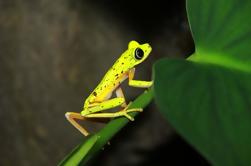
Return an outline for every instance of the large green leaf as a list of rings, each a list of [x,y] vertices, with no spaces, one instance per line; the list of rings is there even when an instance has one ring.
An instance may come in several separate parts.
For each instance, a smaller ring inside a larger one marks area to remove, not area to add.
[[[250,68],[251,60],[251,48],[250,50],[251,42],[251,0],[188,0],[187,3],[188,18],[190,22],[190,25],[196,47],[196,54],[194,54],[192,58],[197,61],[213,63],[237,69],[251,71],[251,66]]]
[[[250,156],[251,152],[251,88],[251,74],[223,68],[217,66],[209,65],[197,64],[193,62],[178,60],[163,60],[156,63],[155,70],[155,83],[154,88],[156,101],[159,107],[164,113],[171,123],[176,129],[182,135],[213,163],[216,165],[251,165],[251,160]]]
[[[230,165],[251,165],[251,94],[251,8],[251,0],[187,0],[187,9],[191,29],[195,43],[195,53],[186,60],[175,60],[165,59],[156,63],[154,67],[154,91],[157,103],[160,109],[171,123],[184,138],[198,149],[209,161],[215,165],[229,166]]]

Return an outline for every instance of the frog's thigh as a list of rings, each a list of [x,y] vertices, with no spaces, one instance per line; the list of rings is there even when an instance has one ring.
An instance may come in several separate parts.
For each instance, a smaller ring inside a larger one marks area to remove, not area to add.
[[[88,107],[84,109],[81,113],[82,117],[83,116],[97,112],[98,112],[109,109],[122,105],[125,101],[126,100],[122,97],[117,97],[119,98],[115,98],[105,101],[102,102],[97,104],[98,105],[94,104],[96,105],[92,107]]]

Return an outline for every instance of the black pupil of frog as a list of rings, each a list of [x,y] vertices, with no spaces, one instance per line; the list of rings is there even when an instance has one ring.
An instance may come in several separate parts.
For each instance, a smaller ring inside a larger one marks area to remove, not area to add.
[[[142,49],[138,48],[135,50],[135,58],[138,60],[142,59],[144,55],[144,51]]]

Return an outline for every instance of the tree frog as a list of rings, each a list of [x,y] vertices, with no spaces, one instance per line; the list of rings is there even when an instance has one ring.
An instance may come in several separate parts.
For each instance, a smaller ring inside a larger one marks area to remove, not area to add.
[[[107,72],[101,81],[85,101],[81,113],[67,112],[65,115],[68,121],[75,127],[84,135],[86,136],[89,134],[87,130],[80,125],[76,120],[85,120],[89,118],[112,118],[124,116],[133,122],[134,119],[127,113],[132,112],[142,112],[143,110],[142,108],[138,108],[128,109],[129,104],[127,104],[122,90],[120,86],[122,82],[128,78],[129,82],[129,86],[141,88],[147,88],[152,87],[153,81],[148,81],[134,80],[135,66],[143,62],[149,55],[152,49],[148,43],[140,44],[134,40],[129,42],[128,48],[117,60],[114,64]],[[122,110],[112,113],[107,113],[102,111],[121,106]],[[116,98],[111,98],[113,91],[116,95]]]

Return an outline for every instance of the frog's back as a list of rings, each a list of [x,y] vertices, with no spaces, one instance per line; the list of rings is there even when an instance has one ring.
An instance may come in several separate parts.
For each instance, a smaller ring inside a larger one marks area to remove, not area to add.
[[[124,60],[123,61],[124,57],[123,54],[114,64],[108,71],[102,79],[100,83],[98,85],[86,100],[87,103],[100,102],[101,102],[110,98],[112,94],[112,93],[128,76],[129,67],[128,66]]]

